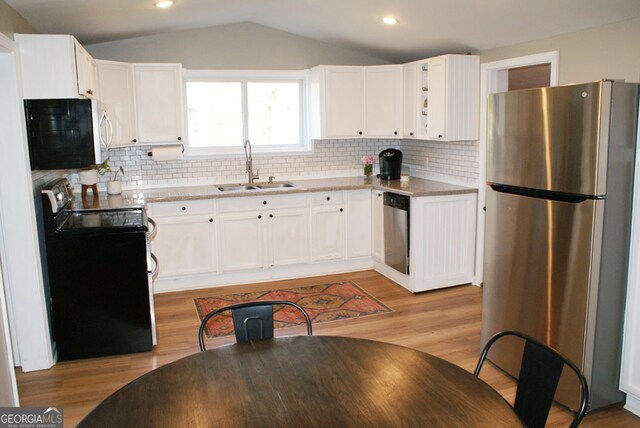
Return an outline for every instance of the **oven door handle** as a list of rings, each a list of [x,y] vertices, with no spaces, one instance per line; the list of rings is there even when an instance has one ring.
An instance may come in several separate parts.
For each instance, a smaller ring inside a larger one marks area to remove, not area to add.
[[[148,221],[153,227],[149,233],[149,239],[150,241],[154,239],[157,232],[157,224],[153,219],[149,218],[148,217]]]
[[[153,261],[154,266],[153,267],[151,274],[153,280],[155,281],[156,277],[157,279],[159,269],[159,265],[157,257],[152,253],[151,252],[150,256]]]

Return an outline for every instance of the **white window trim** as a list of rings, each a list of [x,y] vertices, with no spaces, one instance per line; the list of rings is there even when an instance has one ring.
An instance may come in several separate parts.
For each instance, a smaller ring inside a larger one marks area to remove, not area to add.
[[[313,141],[309,136],[309,70],[185,70],[183,74],[183,90],[185,94],[184,103],[185,126],[188,134],[188,112],[186,96],[186,88],[187,82],[194,81],[204,82],[209,81],[215,81],[219,82],[230,81],[234,82],[241,81],[259,81],[268,82],[291,81],[301,81],[301,91],[300,134],[301,144],[297,146],[255,146],[251,148],[254,155],[284,156],[288,155],[313,154]],[[240,155],[244,156],[244,150],[242,145],[235,147],[209,148],[211,147],[195,148],[190,147],[186,141],[184,157],[188,159],[200,158],[232,158]],[[246,124],[243,119],[243,134],[247,135]],[[243,116],[246,116],[246,106],[243,99]]]

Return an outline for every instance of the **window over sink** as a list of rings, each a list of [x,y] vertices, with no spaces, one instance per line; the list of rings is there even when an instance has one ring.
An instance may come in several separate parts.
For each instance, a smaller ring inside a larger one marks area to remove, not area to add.
[[[186,71],[185,76],[186,112],[187,120],[188,138],[185,150],[187,156],[210,155],[233,155],[243,153],[243,142],[248,139],[251,141],[254,153],[268,153],[272,154],[311,151],[311,144],[306,127],[307,108],[306,93],[307,76],[305,71]]]

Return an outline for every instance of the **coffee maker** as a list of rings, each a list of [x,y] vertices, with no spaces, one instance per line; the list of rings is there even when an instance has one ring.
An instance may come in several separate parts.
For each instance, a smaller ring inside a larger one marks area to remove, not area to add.
[[[382,151],[379,155],[380,177],[381,180],[397,180],[401,178],[402,160],[402,152],[397,149],[389,148]]]

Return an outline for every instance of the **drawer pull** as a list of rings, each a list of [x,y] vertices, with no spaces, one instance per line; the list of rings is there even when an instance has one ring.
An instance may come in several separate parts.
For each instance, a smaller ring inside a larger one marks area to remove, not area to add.
[[[182,207],[181,208],[182,211],[186,211],[186,207],[184,206]]]

